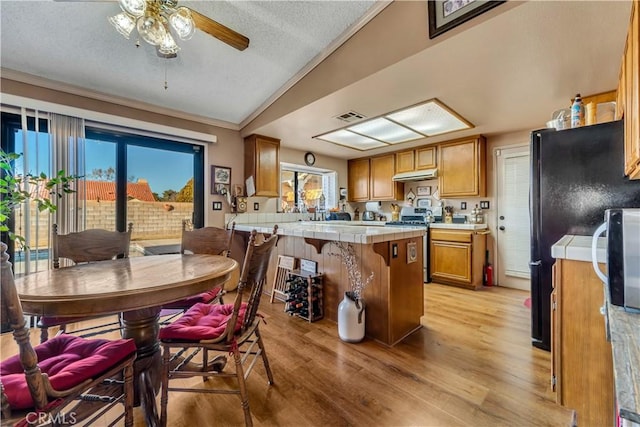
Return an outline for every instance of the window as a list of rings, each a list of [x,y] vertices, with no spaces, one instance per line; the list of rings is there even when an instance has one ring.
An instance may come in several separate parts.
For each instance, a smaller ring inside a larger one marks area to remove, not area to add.
[[[204,226],[204,148],[200,145],[126,133],[87,125],[85,129],[84,160],[84,184],[79,186],[78,195],[84,202],[78,209],[84,228],[97,228],[125,231],[128,222],[134,222],[132,244],[141,247],[179,243],[183,219],[190,220],[197,227]],[[28,130],[25,138],[20,114],[2,113],[2,147],[5,151],[23,153],[14,166],[17,173],[44,173],[50,176],[57,171],[52,170],[51,145],[47,119],[39,118],[37,127],[34,117],[25,117]],[[7,242],[16,275],[48,268],[48,253],[51,218],[48,213],[40,214],[36,209],[26,206],[17,210],[9,222],[9,228],[27,239],[28,249],[15,247],[4,234],[1,241]]]
[[[336,188],[337,176],[336,172],[332,171],[284,163],[281,163],[281,189],[280,193],[281,201],[281,209],[285,212],[304,212],[327,211],[337,206]],[[322,197],[324,197],[324,206],[322,206]]]

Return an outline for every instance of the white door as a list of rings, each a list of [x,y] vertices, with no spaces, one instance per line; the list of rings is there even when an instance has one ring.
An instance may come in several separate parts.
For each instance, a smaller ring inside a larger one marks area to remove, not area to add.
[[[497,209],[497,222],[496,239],[498,259],[495,260],[497,285],[525,290],[530,290],[530,272],[529,268],[530,248],[529,191],[530,176],[529,145],[524,145],[497,149],[495,153],[496,157]]]

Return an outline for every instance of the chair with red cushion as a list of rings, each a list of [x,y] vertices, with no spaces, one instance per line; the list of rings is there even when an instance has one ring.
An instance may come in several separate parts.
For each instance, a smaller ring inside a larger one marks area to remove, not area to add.
[[[161,406],[161,426],[167,426],[168,391],[187,391],[185,392],[236,394],[240,396],[246,425],[252,425],[247,388],[245,381],[260,356],[268,376],[269,384],[273,384],[273,377],[258,326],[261,319],[257,313],[265,281],[270,258],[277,241],[277,226],[275,226],[272,235],[265,239],[261,234],[257,240],[256,229],[251,232],[235,299],[233,304],[197,304],[185,312],[183,316],[171,324],[160,329],[159,335],[163,352],[163,364]],[[169,382],[174,379],[186,378],[200,376],[206,379],[213,377],[232,378],[237,379],[237,387],[229,388],[229,382],[220,381],[220,388],[209,387],[199,388],[170,387]],[[213,351],[223,353],[211,361],[206,357],[201,365],[190,362],[199,350]],[[227,354],[233,355],[235,372],[231,373],[224,372]]]
[[[183,221],[180,254],[204,254],[229,256],[231,244],[235,229],[235,221],[232,225],[231,229],[227,230],[215,227],[205,227],[197,229],[187,229],[187,221]],[[208,291],[186,298],[182,300],[163,305],[162,309],[161,316],[165,313],[173,314],[178,309],[177,315],[198,303],[210,304],[218,302],[222,303],[223,296],[226,292],[223,285],[214,288]],[[176,316],[172,315],[163,323],[166,323]]]
[[[61,268],[60,258],[69,260],[75,264],[108,260],[116,258],[128,258],[133,224],[129,223],[127,232],[110,231],[101,229],[92,229],[64,234],[58,234],[58,225],[53,223],[52,232],[52,260],[53,268]],[[87,317],[78,317],[70,318],[43,316],[38,320],[38,326],[41,330],[41,342],[45,342],[48,338],[48,327],[60,326],[58,334],[66,332],[66,324],[87,320]],[[73,333],[86,337],[118,330],[120,326],[118,322],[110,322],[92,327],[74,330]]]
[[[132,339],[107,340],[101,339],[87,339],[72,335],[63,334],[34,347],[30,343],[30,334],[26,324],[4,243],[0,243],[1,255],[1,292],[2,324],[9,324],[19,348],[20,353],[0,362],[0,374],[2,425],[41,425],[44,420],[56,425],[68,425],[83,422],[90,425],[99,421],[101,425],[105,425],[104,414],[108,412],[109,425],[121,425],[123,418],[125,426],[133,426],[133,362],[136,356],[136,346]],[[122,404],[122,411],[116,415],[110,411]]]

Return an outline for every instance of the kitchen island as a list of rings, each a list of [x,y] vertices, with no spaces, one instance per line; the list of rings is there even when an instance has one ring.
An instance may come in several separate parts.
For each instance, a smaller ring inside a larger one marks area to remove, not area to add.
[[[327,222],[302,222],[278,223],[278,233],[281,237],[271,260],[266,288],[270,291],[276,272],[278,255],[285,255],[317,262],[318,271],[324,275],[324,317],[336,322],[338,305],[350,287],[347,270],[339,256],[333,255],[339,253],[336,243],[352,245],[359,263],[361,275],[365,280],[373,272],[374,278],[362,293],[366,304],[365,336],[388,345],[394,345],[408,335],[421,327],[420,320],[424,310],[423,291],[423,237],[426,231],[424,227],[403,227],[357,226]],[[238,236],[244,236],[255,228],[259,232],[270,233],[274,225],[266,223],[251,224],[237,224],[235,228]]]

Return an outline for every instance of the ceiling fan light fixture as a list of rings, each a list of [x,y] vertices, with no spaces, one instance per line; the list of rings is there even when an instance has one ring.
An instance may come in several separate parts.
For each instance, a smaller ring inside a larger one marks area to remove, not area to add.
[[[158,46],[158,50],[163,56],[168,57],[175,57],[180,48],[176,43],[174,39],[170,33],[167,28],[164,39],[162,41]]]
[[[122,12],[114,16],[108,18],[109,22],[115,27],[117,31],[127,39],[129,39],[132,30],[136,27],[136,23],[133,17],[125,12]]]
[[[148,43],[155,46],[161,45],[167,33],[165,26],[162,21],[161,17],[148,14],[139,18],[137,22],[137,29],[142,38]]]
[[[180,38],[180,39],[185,40],[192,38],[196,28],[190,12],[188,8],[184,7],[179,7],[175,12],[171,14],[169,18],[169,22]]]
[[[147,8],[147,2],[144,0],[119,0],[119,4],[122,10],[127,13],[137,18],[144,15]]]

